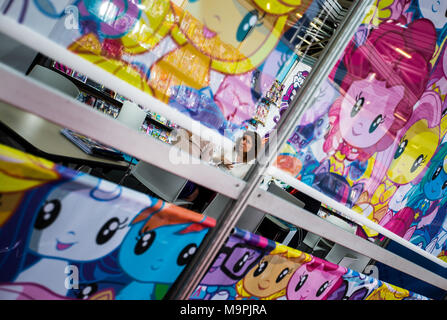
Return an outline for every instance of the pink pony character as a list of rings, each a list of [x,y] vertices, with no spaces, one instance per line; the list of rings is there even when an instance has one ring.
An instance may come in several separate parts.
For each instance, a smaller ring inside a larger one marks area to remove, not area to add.
[[[314,257],[313,260],[304,264],[294,272],[288,284],[286,294],[288,300],[326,300],[343,282],[342,276],[347,273],[347,269],[327,261]]]
[[[366,186],[365,191],[369,196],[365,199],[358,201],[357,206],[362,209],[357,211],[361,211],[374,221],[397,234],[403,236],[406,231],[409,218],[402,218],[410,213],[404,210],[397,214],[390,209],[389,203],[400,187],[408,191],[408,184],[416,185],[420,182],[427,169],[427,165],[437,149],[440,138],[441,102],[439,96],[434,91],[426,91],[415,106],[411,119],[406,124],[404,128],[399,131],[395,141],[388,149],[377,154],[374,166],[374,171]],[[370,238],[378,233],[358,228],[357,234],[364,237],[364,230]],[[400,198],[404,200],[401,194]]]
[[[430,80],[428,84],[429,88],[439,94],[441,99],[444,103],[446,101],[447,89],[447,41],[443,46],[440,53],[435,65],[434,65]]]
[[[379,28],[372,31],[364,44],[356,48],[353,42],[349,45],[343,60],[347,73],[341,84],[340,89],[344,94],[334,102],[329,112],[332,127],[322,149],[327,153],[336,155],[337,161],[342,162],[346,159],[350,161],[358,160],[364,161],[370,158],[375,152],[382,151],[389,147],[395,139],[397,133],[411,117],[414,104],[418,101],[425,89],[431,69],[430,61],[436,45],[436,32],[432,22],[426,19],[418,19],[404,28],[395,21],[388,21],[381,24]]]

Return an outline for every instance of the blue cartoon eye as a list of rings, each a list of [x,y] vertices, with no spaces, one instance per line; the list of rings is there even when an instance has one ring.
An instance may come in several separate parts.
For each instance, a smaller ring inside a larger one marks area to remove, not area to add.
[[[329,286],[329,282],[327,280],[318,290],[316,294],[317,297],[321,295]]]
[[[308,277],[308,275],[304,275],[300,277],[300,280],[297,284],[295,288],[295,292],[299,291],[299,290],[305,283]]]
[[[50,226],[57,218],[60,212],[61,208],[61,203],[59,200],[55,199],[56,200],[47,201],[43,206],[39,212],[35,222],[34,227],[35,229],[40,230],[44,229]]]
[[[137,255],[140,255],[147,251],[151,246],[155,239],[156,235],[155,231],[151,231],[143,234],[139,237],[134,249],[134,253]]]
[[[320,118],[317,123],[317,125],[318,127],[322,125],[324,120],[321,118]]]
[[[243,18],[239,26],[237,31],[236,36],[237,41],[242,42],[248,35],[257,23],[258,21],[258,13],[256,10],[252,10]]]
[[[408,144],[408,140],[405,140],[401,141],[395,153],[394,158],[395,159],[399,158],[405,150],[405,149]]]
[[[442,186],[442,190],[446,189],[447,187],[447,179]]]
[[[34,3],[41,13],[42,13],[52,18],[59,18],[64,15],[64,11],[58,13],[53,3],[53,1],[49,0],[35,0]]]
[[[383,117],[382,115],[378,115],[373,121],[371,124],[370,128],[369,129],[369,133],[373,133],[378,127],[382,122],[383,124]]]
[[[177,259],[177,264],[180,266],[186,265],[192,258],[196,252],[197,250],[197,245],[193,243],[188,245],[180,252],[180,253]]]

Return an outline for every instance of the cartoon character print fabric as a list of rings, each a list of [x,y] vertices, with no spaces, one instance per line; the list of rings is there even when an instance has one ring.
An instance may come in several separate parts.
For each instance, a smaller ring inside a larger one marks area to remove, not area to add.
[[[190,298],[194,300],[305,300],[405,300],[410,299],[427,300],[422,296],[383,282],[374,278],[340,266],[245,231],[236,228],[230,237]]]
[[[357,31],[321,88],[322,98],[317,99],[311,108],[304,112],[294,132],[288,139],[276,161],[276,166],[298,179],[331,197],[356,212],[442,259],[447,245],[442,235],[445,217],[444,210],[444,175],[447,171],[443,168],[447,121],[446,114],[446,31],[445,4],[438,1],[408,0],[377,1],[371,6]],[[358,226],[357,235],[373,240],[382,237],[376,230]],[[310,128],[318,123],[314,114],[326,114],[328,118],[317,118],[322,123],[327,122],[319,135],[312,134]],[[297,158],[284,161],[284,157]]]
[[[2,145],[0,149],[1,174],[0,179],[1,211],[0,244],[2,249],[0,255],[1,274],[0,285],[0,298],[8,299],[161,299],[193,256],[207,232],[215,224],[214,220],[135,191],[86,174],[79,173]]]
[[[282,66],[294,52],[279,40],[285,32],[296,24],[311,4],[312,0],[279,1],[254,0],[246,1],[234,0],[216,3],[212,0],[187,0],[183,1],[169,0],[103,0],[27,1],[7,0],[0,8],[2,13],[37,31],[76,54],[185,114],[222,134],[225,129],[231,138],[232,132],[240,130],[254,115],[257,103],[271,86]]]

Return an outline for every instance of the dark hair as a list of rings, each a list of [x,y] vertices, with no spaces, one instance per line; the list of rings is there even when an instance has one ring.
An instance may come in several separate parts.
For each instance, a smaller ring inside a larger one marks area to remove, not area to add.
[[[253,131],[245,131],[243,135],[236,140],[235,149],[236,147],[236,152],[239,152],[239,147],[242,142],[242,139],[247,136],[250,136],[252,139],[253,147],[247,152],[243,152],[242,157],[243,155],[243,162],[248,162],[256,158],[262,147],[262,141],[261,137],[257,132]]]

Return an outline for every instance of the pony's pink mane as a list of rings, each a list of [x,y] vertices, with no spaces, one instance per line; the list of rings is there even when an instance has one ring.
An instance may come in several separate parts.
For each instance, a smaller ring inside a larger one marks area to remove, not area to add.
[[[412,115],[413,107],[424,91],[427,84],[431,69],[430,60],[436,47],[436,32],[432,23],[426,19],[418,19],[404,28],[393,21],[381,23],[380,28],[372,31],[365,44],[355,49],[353,41],[348,47],[343,60],[347,73],[340,87],[346,92],[354,81],[366,79],[373,73],[378,81],[385,81],[387,87],[400,85],[405,88],[404,95],[394,111],[395,119],[386,135],[372,147],[363,149],[365,153],[371,155],[378,151],[382,151],[388,148],[393,142],[398,131],[403,128]],[[403,56],[402,52],[408,54]]]

